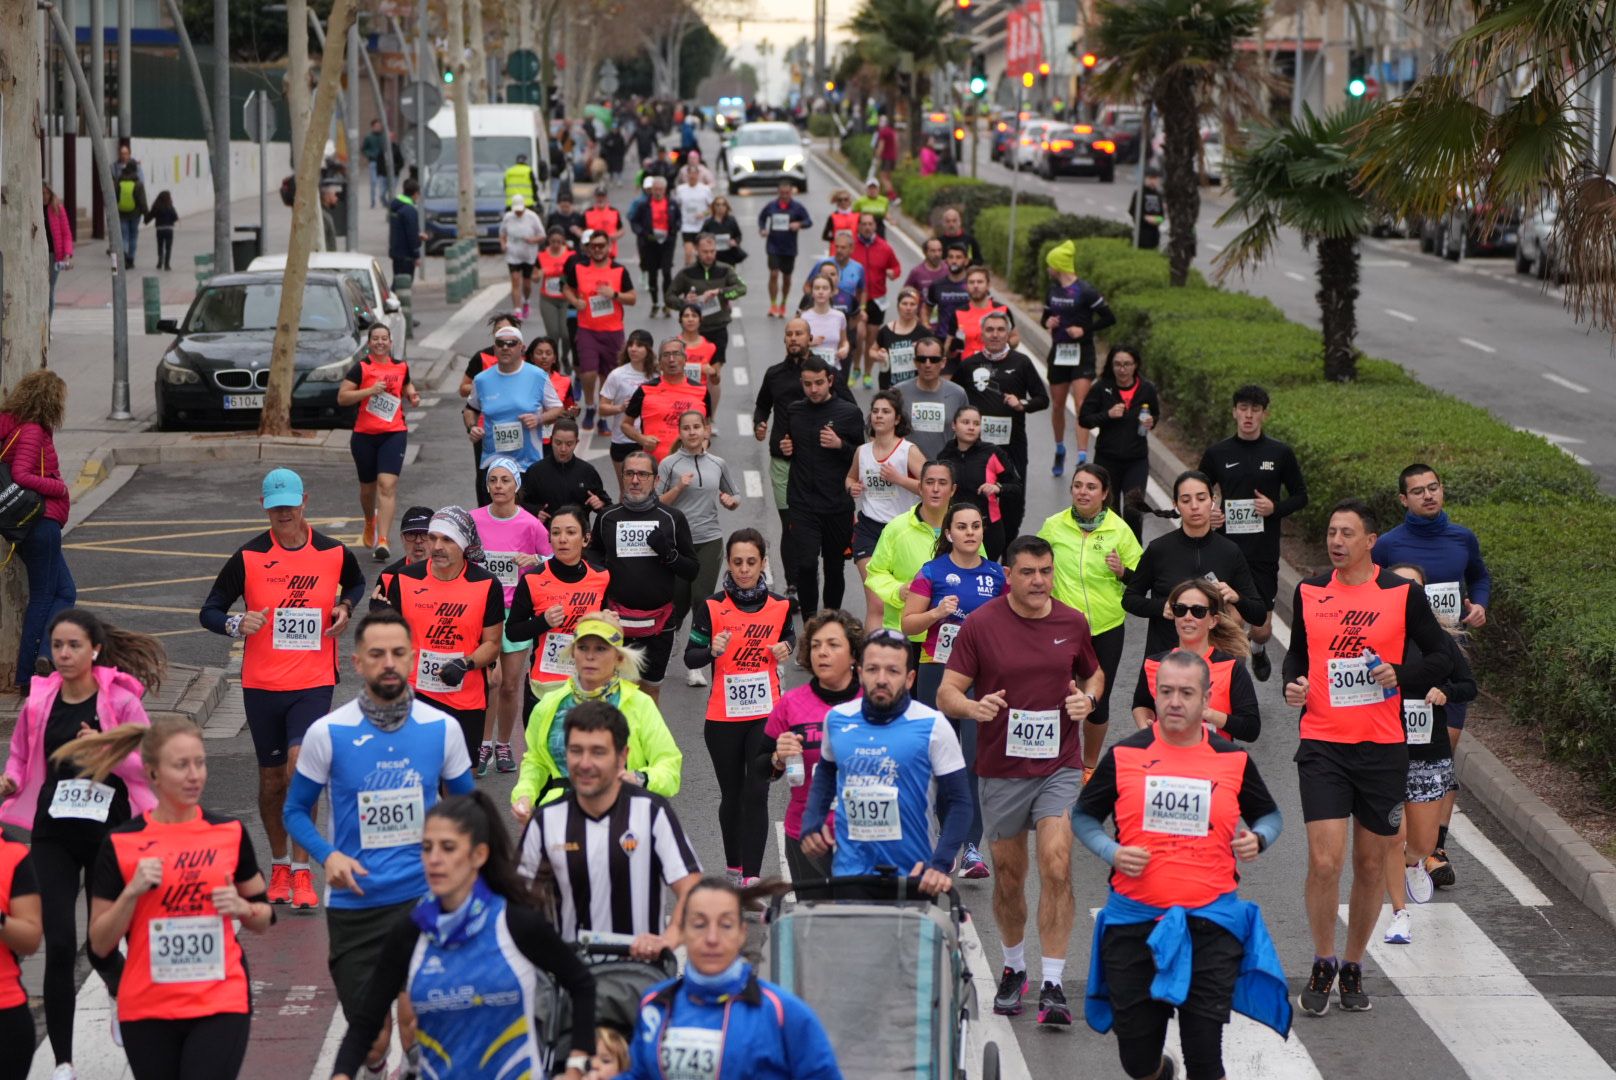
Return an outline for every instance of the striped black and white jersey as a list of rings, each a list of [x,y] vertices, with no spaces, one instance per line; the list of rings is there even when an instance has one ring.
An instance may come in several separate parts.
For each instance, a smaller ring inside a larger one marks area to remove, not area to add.
[[[578,804],[574,793],[536,809],[522,837],[520,869],[525,878],[535,878],[546,866],[554,879],[558,905],[558,925],[564,939],[575,940],[581,930],[632,935],[662,932],[664,887],[700,871],[698,860],[668,801],[658,794],[624,783],[616,802],[601,818],[590,817]]]

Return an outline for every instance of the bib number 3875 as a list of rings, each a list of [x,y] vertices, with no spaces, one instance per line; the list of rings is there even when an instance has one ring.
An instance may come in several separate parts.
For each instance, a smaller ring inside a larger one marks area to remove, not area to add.
[[[725,714],[729,718],[744,718],[765,715],[773,710],[773,699],[770,675],[766,672],[726,674],[724,681]]]
[[[156,918],[148,922],[148,942],[152,983],[166,983],[221,981],[225,976],[223,917],[217,915],[199,916]]]

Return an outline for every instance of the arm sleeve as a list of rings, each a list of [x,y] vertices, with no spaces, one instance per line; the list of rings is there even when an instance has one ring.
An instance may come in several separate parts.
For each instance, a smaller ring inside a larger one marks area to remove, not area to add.
[[[686,581],[694,581],[700,571],[699,561],[695,553],[688,521],[681,513],[675,516],[675,539],[676,545],[675,558],[671,565],[674,575]]]
[[[345,546],[342,567],[339,580],[340,595],[339,599],[348,603],[350,611],[356,610],[365,593],[366,581],[352,548]]]
[[[22,896],[35,895],[40,892],[37,875],[33,867],[31,855],[24,855],[13,869],[9,895],[13,898]]]
[[[1308,668],[1308,661],[1306,629],[1306,619],[1303,613],[1301,587],[1300,582],[1293,594],[1293,600],[1291,609],[1294,614],[1291,623],[1291,643],[1287,649],[1282,668],[1282,685],[1287,685],[1306,673]]]
[[[880,598],[887,607],[901,607],[900,589],[909,582],[896,576],[893,564],[896,529],[883,529],[866,569],[866,588]],[[893,542],[889,542],[889,537],[893,537]]]
[[[1260,735],[1261,723],[1259,700],[1247,664],[1237,662],[1232,668],[1230,687],[1230,710],[1223,731],[1231,738],[1254,743]]]
[[[1271,815],[1278,816],[1279,810],[1259,772],[1254,759],[1248,753],[1244,770],[1239,800],[1241,815],[1254,830],[1258,822]],[[1274,835],[1264,838],[1269,844],[1278,837],[1277,827]]]
[[[200,620],[203,627],[217,634],[225,634],[230,608],[243,596],[245,584],[244,560],[239,549],[230,558],[221,569],[200,611]]]
[[[93,898],[111,901],[116,901],[127,884],[123,874],[111,839],[109,837],[103,840],[97,855],[88,890]]]
[[[1050,404],[1049,390],[1031,360],[1022,353],[1022,364],[1027,382],[1027,394],[1023,403],[1027,414],[1039,412],[1048,408]]]
[[[835,761],[824,752],[830,744],[826,739],[821,745],[821,757],[813,772],[810,789],[801,820],[801,831],[803,835],[819,831],[823,826],[835,802],[837,782],[837,766]]]
[[[1114,748],[1108,748],[1102,756],[1093,775],[1083,788],[1072,812],[1072,825],[1074,833],[1089,848],[1109,866],[1120,844],[1103,831],[1103,822],[1113,815],[1118,796]]]
[[[1086,848],[1108,865],[1112,864],[1116,854],[1121,845],[1112,837],[1106,833],[1103,822],[1087,814],[1079,807],[1074,807],[1071,813],[1071,826],[1074,833]]]
[[[1267,607],[1257,588],[1248,563],[1243,555],[1237,552],[1238,561],[1235,565],[1235,573],[1230,584],[1241,597],[1236,607],[1243,619],[1252,626],[1260,626],[1267,616]]]
[[[1289,516],[1303,509],[1308,505],[1309,499],[1304,478],[1294,452],[1287,452],[1280,479],[1286,496],[1275,503],[1275,515],[1282,517]]]
[[[644,399],[643,389],[637,388],[623,411],[628,418],[638,421],[643,411]]]
[[[1478,538],[1472,533],[1468,539],[1469,557],[1465,573],[1465,579],[1471,602],[1487,607],[1490,602],[1491,578],[1480,549]]]
[[[594,526],[590,531],[590,537],[586,550],[586,560],[598,566],[608,566],[607,555],[605,544],[606,522],[605,524],[606,511],[595,520]]]
[[[1116,317],[1103,296],[1095,292],[1091,306],[1092,321],[1087,331],[1088,334],[1098,333],[1116,324]]]
[[[507,903],[506,922],[512,941],[529,962],[553,976],[554,982],[567,992],[571,1002],[572,1022],[572,1050],[592,1055],[595,1048],[596,987],[593,976],[574,950],[539,912],[523,905]]]
[[[766,373],[761,380],[756,396],[752,416],[754,426],[767,423],[771,419],[773,412],[773,396],[772,381]]]
[[[1141,664],[1130,708],[1136,709],[1142,708],[1154,711],[1155,705],[1145,667]]]
[[[409,967],[419,936],[419,931],[407,913],[398,916],[375,960],[360,1003],[349,1019],[349,1024],[333,1063],[332,1075],[356,1076],[391,1009],[392,1004],[406,984]]]
[[[237,883],[249,880],[259,874],[260,870],[250,833],[244,824],[240,824],[240,833],[233,881]]]
[[[1146,548],[1142,553],[1131,577],[1127,582],[1122,599],[1123,608],[1130,614],[1147,619],[1161,610],[1160,598],[1153,599],[1150,595],[1154,576],[1152,549]]]
[[[787,1016],[783,1029],[793,1080],[843,1080],[843,1075],[838,1066],[834,1049],[822,1024],[807,1004],[798,999],[786,999]],[[644,1039],[635,1039],[640,1044]]]
[[[287,833],[310,854],[315,862],[323,864],[335,848],[320,832],[313,819],[312,814],[328,782],[331,760],[330,730],[328,724],[315,724],[305,738],[283,808],[283,820]]]
[[[1020,493],[1024,486],[1022,477],[1017,471],[1013,462],[1005,455],[995,448],[992,452],[986,475],[987,482],[999,484],[1001,489],[998,497],[1001,502]]]
[[[670,804],[665,803],[655,815],[652,825],[653,840],[657,856],[660,860],[663,883],[670,885],[692,874],[701,872],[699,861]]]
[[[691,626],[684,655],[685,666],[690,670],[698,670],[712,664],[714,657],[711,649],[712,631],[710,609],[705,598],[694,600],[691,609]]]
[[[643,766],[648,790],[670,799],[678,794],[682,781],[682,751],[658,709],[653,706],[648,717],[636,726],[636,738],[642,747],[644,758]]]
[[[476,383],[474,375],[472,387],[463,403],[463,408],[475,412],[481,412],[481,406]]]
[[[1405,624],[1407,636],[1415,642],[1421,653],[1416,669],[1411,671],[1407,665],[1394,665],[1399,683],[1427,686],[1441,685],[1452,669],[1453,655],[1448,646],[1448,635],[1437,620],[1426,599],[1423,590],[1412,584],[1405,586]]]
[[[943,820],[929,866],[943,873],[950,873],[955,856],[967,839],[970,831],[972,812],[970,773],[962,766],[949,773],[936,776],[938,804]],[[900,867],[900,872],[906,872],[908,867]]]
[[[772,759],[777,747],[777,735],[772,733],[773,723],[772,715],[758,743],[758,751],[751,763],[751,771],[753,778],[769,781],[776,777]]]
[[[744,297],[747,293],[747,287],[736,272],[732,268],[723,284],[721,295],[724,300],[731,301]],[[738,229],[735,234],[738,241]]]
[[[1441,684],[1450,704],[1464,704],[1475,700],[1478,692],[1478,687],[1471,667],[1463,651],[1452,636],[1448,635],[1447,648],[1451,652],[1453,667],[1445,682]]]
[[[721,461],[720,468],[719,488],[721,492],[739,497],[739,491],[735,484],[727,463]]]
[[[483,628],[503,624],[505,612],[503,594],[503,590],[497,579],[490,578],[487,583],[488,588],[483,621]]]
[[[514,641],[532,640],[551,628],[548,619],[544,613],[535,611],[530,591],[524,587],[518,587],[513,594],[506,623],[506,634]]]
[[[1101,427],[1109,418],[1106,414],[1105,396],[1102,384],[1097,381],[1084,398],[1079,409],[1079,424],[1085,428]]]
[[[564,402],[556,390],[552,381],[547,378],[544,382],[542,394],[539,406],[541,410],[564,407]]]

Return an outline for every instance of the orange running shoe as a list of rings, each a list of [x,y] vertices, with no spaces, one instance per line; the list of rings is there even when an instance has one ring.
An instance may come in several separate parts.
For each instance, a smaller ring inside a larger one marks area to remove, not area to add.
[[[272,867],[271,878],[267,891],[268,901],[272,904],[291,904],[293,891],[292,872],[290,865],[285,863],[274,863]]]
[[[369,548],[374,546],[376,538],[376,523],[374,518],[367,518],[365,524],[362,537],[361,546]]]
[[[292,872],[292,894],[291,905],[294,911],[311,912],[318,906],[318,898],[313,885],[311,869],[297,869]]]

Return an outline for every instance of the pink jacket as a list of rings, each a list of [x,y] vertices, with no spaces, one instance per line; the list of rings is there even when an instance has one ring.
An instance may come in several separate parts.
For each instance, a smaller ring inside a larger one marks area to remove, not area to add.
[[[65,207],[59,202],[46,211],[46,222],[50,232],[50,237],[55,260],[61,262],[70,260],[74,253],[74,245],[71,224]]]
[[[29,697],[19,714],[4,772],[18,784],[18,793],[0,807],[0,822],[31,830],[34,824],[38,799],[47,772],[42,737],[62,682],[59,672],[31,680]],[[113,667],[97,665],[93,670],[99,686],[97,716],[103,731],[128,723],[149,726],[149,719],[140,699],[145,689],[138,679]],[[126,783],[132,815],[140,815],[155,806],[156,800],[151,790],[138,751],[130,753],[112,772]]]
[[[20,423],[12,414],[0,413],[0,449],[16,483],[43,496],[45,517],[66,525],[70,512],[69,488],[61,478],[60,466],[51,432],[37,423]]]

